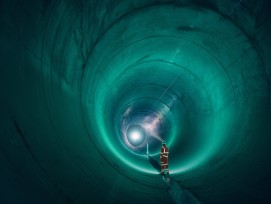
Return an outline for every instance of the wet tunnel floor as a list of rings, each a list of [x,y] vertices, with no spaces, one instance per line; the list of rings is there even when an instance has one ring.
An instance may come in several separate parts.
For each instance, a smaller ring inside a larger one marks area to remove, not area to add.
[[[200,203],[194,195],[190,192],[181,187],[175,180],[173,176],[172,178],[171,176],[166,174],[164,175],[159,174],[160,179],[162,179],[164,183],[165,183],[167,187],[167,191],[175,204],[200,204]],[[151,157],[148,157],[149,161],[154,168],[155,168],[160,174],[161,166],[158,161]]]

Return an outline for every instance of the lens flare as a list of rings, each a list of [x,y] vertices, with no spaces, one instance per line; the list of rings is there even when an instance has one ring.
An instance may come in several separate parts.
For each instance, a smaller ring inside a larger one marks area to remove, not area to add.
[[[139,125],[131,125],[127,130],[126,136],[129,143],[129,144],[134,148],[132,149],[141,147],[144,143],[146,139],[146,134],[144,128]]]
[[[133,141],[140,141],[142,138],[142,136],[139,132],[135,131],[133,132],[132,132],[130,136]]]

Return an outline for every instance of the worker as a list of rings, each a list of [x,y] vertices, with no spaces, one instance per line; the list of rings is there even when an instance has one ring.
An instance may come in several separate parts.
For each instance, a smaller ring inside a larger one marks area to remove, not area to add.
[[[161,152],[160,153],[161,169],[161,174],[164,174],[164,168],[166,171],[167,175],[169,175],[168,164],[168,160],[169,150],[167,146],[166,147],[166,142],[164,139],[162,142]]]

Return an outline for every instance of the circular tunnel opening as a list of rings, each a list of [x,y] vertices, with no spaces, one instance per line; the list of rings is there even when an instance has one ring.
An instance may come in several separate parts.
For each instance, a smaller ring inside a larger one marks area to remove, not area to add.
[[[161,140],[166,140],[170,150],[169,163],[170,173],[177,179],[188,173],[192,173],[213,159],[227,148],[237,147],[243,137],[236,137],[237,133],[242,135],[243,128],[235,129],[241,125],[241,114],[248,115],[253,113],[244,111],[242,104],[244,96],[248,96],[249,91],[257,89],[247,78],[263,82],[261,86],[263,91],[267,85],[261,59],[249,40],[242,30],[226,17],[211,9],[177,5],[168,3],[147,6],[132,11],[115,21],[99,36],[84,63],[84,68],[80,74],[79,91],[80,105],[84,126],[91,141],[105,160],[117,170],[125,174],[130,178],[155,186],[152,181],[142,179],[138,174],[152,176],[159,173],[150,163],[146,155],[151,155],[158,163],[161,144]],[[144,129],[145,134],[141,133],[142,140],[133,141],[131,137],[127,137],[128,127],[138,125]],[[44,69],[45,77],[44,81],[50,83],[46,76],[53,72],[54,67],[46,64]],[[57,90],[44,88],[49,99],[56,97]],[[263,102],[249,102],[248,107],[253,107],[260,112],[259,104]],[[232,139],[237,138],[235,144],[231,144]],[[226,155],[230,157],[233,151],[229,151]],[[54,113],[54,104],[49,106]],[[135,29],[134,25],[141,25],[139,29]],[[43,59],[50,59],[51,54]],[[249,58],[252,65],[248,65]]]
[[[3,187],[16,193],[14,203],[36,194],[38,204],[43,196],[53,198],[43,203],[91,203],[98,197],[102,203],[157,202],[170,203],[164,184],[159,177],[161,140],[165,140],[169,148],[169,169],[171,177],[182,186],[193,192],[208,203],[264,203],[262,198],[269,198],[270,174],[270,127],[270,11],[269,2],[259,0],[241,1],[157,0],[89,1],[85,0],[71,1],[22,1],[6,0],[2,5],[1,19],[3,30],[1,34],[3,70],[0,81],[2,90],[1,106],[1,152]]]
[[[241,56],[237,53],[249,45],[249,43],[236,26],[225,18],[219,27],[211,23],[208,29],[201,26],[210,19],[222,19],[218,14],[210,10],[195,10],[191,8],[164,5],[145,8],[139,12],[132,14],[116,23],[105,34],[96,47],[93,55],[89,60],[87,66],[92,68],[86,70],[82,84],[82,101],[93,101],[95,105],[94,116],[96,120],[94,126],[98,128],[98,135],[103,135],[98,139],[103,142],[100,147],[107,154],[105,150],[112,151],[114,155],[126,165],[142,172],[154,174],[159,173],[150,165],[145,153],[149,151],[157,160],[161,145],[161,140],[165,139],[170,149],[170,166],[171,174],[178,175],[197,168],[214,155],[230,136],[236,119],[236,107],[238,99],[232,81],[235,76],[232,66],[242,66],[242,60],[236,64],[230,63]],[[131,138],[127,137],[127,129],[131,126],[140,125],[145,130],[146,138],[133,147]],[[142,31],[139,33],[131,26],[143,21]],[[236,53],[229,53],[230,47],[241,41],[243,46],[236,47]],[[216,40],[220,45],[212,43],[215,37],[209,33],[222,33]],[[223,39],[233,38],[226,45]],[[131,151],[127,151],[127,145],[123,145],[123,141],[130,146]],[[258,55],[251,50],[249,55],[254,56]],[[191,20],[196,16],[200,16],[197,21]],[[234,38],[238,33],[243,38]],[[95,84],[88,82],[93,80],[95,75]],[[160,19],[159,23],[155,21],[156,17]],[[221,52],[216,52],[218,45]],[[122,168],[122,164],[118,164],[118,168]],[[88,114],[86,120],[88,124]]]

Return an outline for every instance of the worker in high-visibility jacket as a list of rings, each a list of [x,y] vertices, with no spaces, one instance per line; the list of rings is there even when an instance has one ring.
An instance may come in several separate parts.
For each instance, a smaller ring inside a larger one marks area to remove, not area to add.
[[[161,174],[164,174],[164,168],[166,171],[167,175],[169,175],[168,164],[169,149],[168,148],[166,145],[166,143],[163,139],[162,144],[160,155],[161,167]]]

